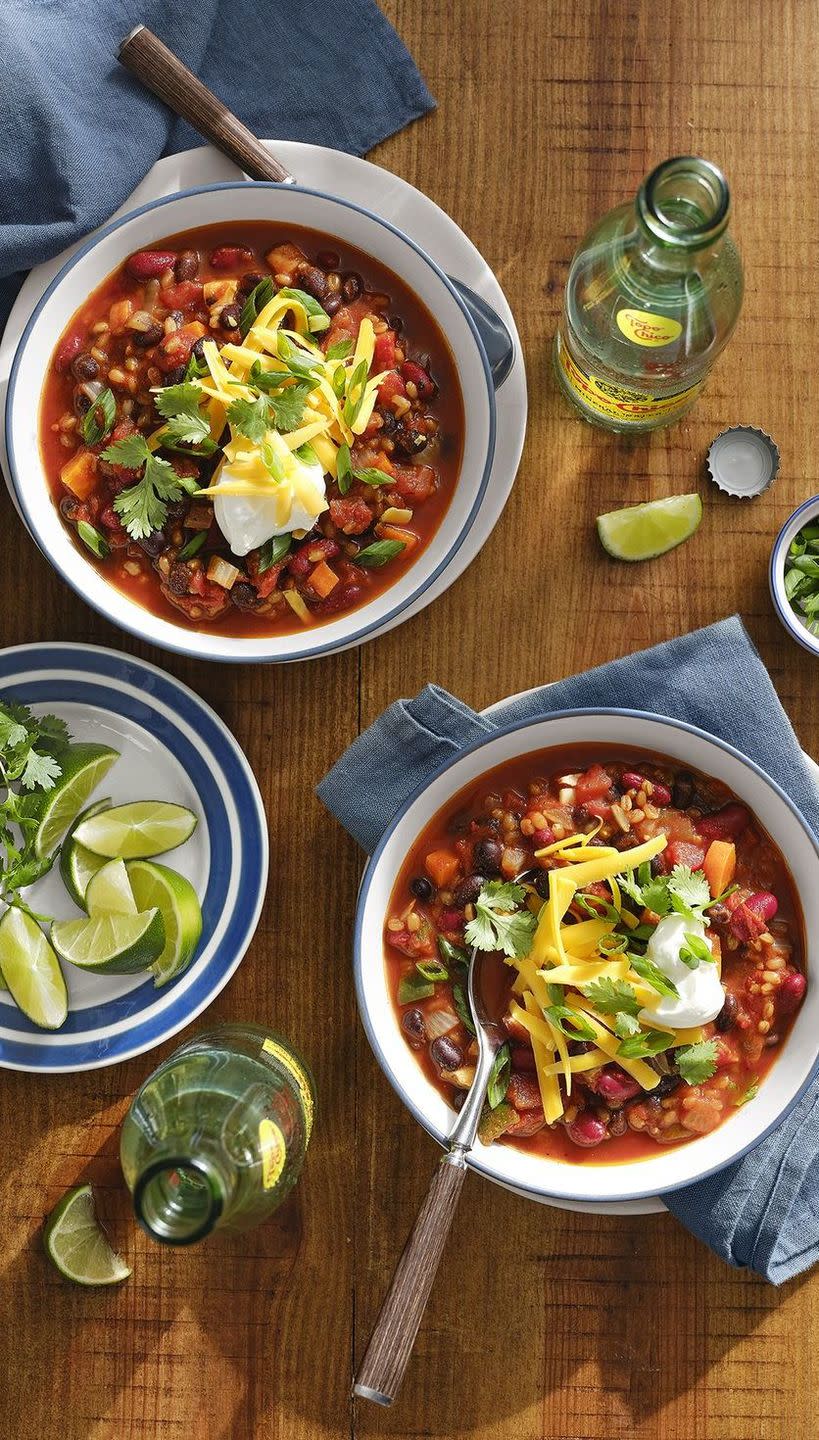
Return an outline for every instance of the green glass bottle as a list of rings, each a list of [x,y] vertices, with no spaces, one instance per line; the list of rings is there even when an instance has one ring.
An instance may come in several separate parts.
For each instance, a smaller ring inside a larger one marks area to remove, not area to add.
[[[260,1224],[278,1207],[298,1178],[311,1133],[315,1101],[314,1085],[308,1067],[283,1039],[270,1030],[252,1024],[226,1024],[197,1036],[180,1047],[148,1078],[134,1098],[122,1128],[120,1159],[139,1223],[154,1239],[169,1245],[187,1245],[199,1240],[218,1227],[238,1231]]]
[[[561,322],[555,340],[555,365],[559,384],[586,420],[617,432],[638,433],[676,422],[695,401],[714,362],[733,332],[742,304],[743,280],[739,253],[727,233],[731,202],[725,178],[713,164],[695,157],[679,157],[661,163],[642,184],[635,201],[615,208],[591,229],[574,256],[568,278]]]

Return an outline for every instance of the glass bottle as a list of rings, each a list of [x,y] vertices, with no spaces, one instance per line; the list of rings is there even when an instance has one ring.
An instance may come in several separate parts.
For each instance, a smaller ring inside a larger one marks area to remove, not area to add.
[[[727,233],[731,199],[724,175],[711,163],[695,157],[679,157],[662,162],[641,185],[635,201],[615,208],[592,228],[575,254],[569,272],[561,321],[555,340],[555,368],[562,389],[586,420],[621,433],[640,433],[677,421],[695,401],[713,364],[732,334],[741,309],[743,282],[740,255]]]
[[[312,1128],[315,1099],[314,1083],[306,1064],[283,1039],[270,1030],[251,1024],[226,1024],[199,1035],[181,1046],[146,1080],[131,1104],[121,1134],[120,1159],[139,1223],[156,1241],[183,1246],[199,1240],[216,1228],[243,1230],[263,1222],[281,1203],[298,1178]]]

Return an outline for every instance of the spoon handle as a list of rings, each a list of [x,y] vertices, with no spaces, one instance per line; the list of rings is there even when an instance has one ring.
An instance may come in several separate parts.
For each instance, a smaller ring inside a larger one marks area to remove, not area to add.
[[[245,125],[144,25],[138,25],[120,44],[118,54],[120,62],[177,114],[182,117],[254,179],[292,183],[294,178],[266,149]]]
[[[467,1173],[462,1150],[445,1154],[435,1170],[426,1196],[397,1266],[388,1292],[381,1309],[353,1387],[354,1394],[385,1406],[392,1403],[400,1387],[435,1278]]]

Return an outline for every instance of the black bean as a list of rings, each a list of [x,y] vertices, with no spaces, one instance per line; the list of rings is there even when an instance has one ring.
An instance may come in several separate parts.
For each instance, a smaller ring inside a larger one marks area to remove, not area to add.
[[[451,1098],[451,1102],[456,1112],[460,1112],[466,1101],[468,1091],[460,1089],[456,1089]]]
[[[322,302],[323,307],[326,313],[330,316],[335,315],[341,307],[341,299],[339,295],[331,292]]]
[[[423,901],[427,901],[432,898],[434,892],[434,888],[430,880],[423,876],[416,876],[410,883],[410,890],[415,897]]]
[[[230,330],[237,330],[240,324],[241,312],[241,307],[237,302],[224,306],[220,313],[219,320],[221,327]]]
[[[148,535],[139,540],[138,542],[144,552],[151,558],[157,558],[165,549],[167,545],[167,539],[163,530],[159,529],[153,531]]]
[[[146,349],[155,345],[162,339],[164,332],[162,325],[158,322],[154,321],[146,330],[135,331],[131,332],[131,338],[132,342],[137,348]]]
[[[75,387],[73,394],[73,407],[76,414],[80,418],[84,417],[91,407],[92,402],[82,387]]]
[[[444,1071],[451,1071],[459,1069],[463,1062],[464,1057],[461,1048],[446,1035],[435,1037],[429,1048],[430,1058],[438,1069]]]
[[[657,1099],[666,1096],[676,1090],[683,1083],[682,1076],[673,1073],[662,1076],[657,1085],[643,1103],[649,1103],[656,1097]]]
[[[71,365],[71,371],[75,379],[81,382],[96,379],[99,373],[99,365],[92,355],[83,352],[76,356]]]
[[[298,276],[299,287],[321,302],[330,294],[330,288],[327,279],[323,272],[316,267],[304,264],[300,270]]]
[[[423,1014],[418,1008],[407,1009],[402,1015],[401,1020],[402,1029],[408,1037],[413,1048],[419,1048],[426,1041],[426,1032]]]
[[[721,1033],[725,1033],[733,1028],[736,1022],[738,1007],[738,1003],[736,997],[731,994],[726,994],[724,1003],[722,1009],[716,1019],[716,1027]]]
[[[200,337],[193,345],[191,353],[194,358],[199,362],[204,361],[204,350],[203,348],[206,337]]]
[[[235,582],[230,591],[230,599],[234,606],[244,611],[253,609],[257,603],[258,597],[255,587],[248,582]]]
[[[587,823],[592,818],[585,804],[579,804],[572,807],[572,817],[574,824],[581,826]]]
[[[478,870],[486,875],[493,875],[500,872],[503,850],[503,846],[499,841],[491,839],[482,839],[475,847],[473,859]]]
[[[727,906],[721,903],[717,904],[715,903],[710,906],[708,910],[709,923],[716,926],[722,926],[728,923],[731,918],[731,913]]]
[[[426,449],[430,438],[423,432],[416,429],[410,429],[402,426],[395,431],[394,438],[395,449],[399,454],[409,457],[413,457]]]
[[[396,315],[388,317],[388,325],[397,335],[400,334],[403,328],[403,321],[401,317]]]
[[[675,776],[672,787],[672,803],[675,808],[686,811],[692,803],[695,783],[693,774],[685,770],[680,770]]]
[[[316,257],[316,262],[318,266],[324,270],[329,271],[336,270],[340,263],[340,257],[338,253],[331,250],[327,249],[319,251]]]
[[[183,562],[178,562],[172,565],[167,582],[171,593],[178,596],[183,596],[187,594],[189,585],[190,575],[187,565]]]
[[[663,873],[664,873],[664,865],[659,855],[652,858],[650,865],[650,872],[653,878]]]
[[[78,517],[79,511],[81,503],[78,498],[71,496],[64,496],[60,501],[59,510],[65,519],[74,522]]]
[[[250,294],[253,289],[264,280],[265,276],[260,273],[249,271],[239,279],[237,291],[237,295],[240,299]]]
[[[454,893],[453,900],[456,907],[463,907],[476,902],[486,882],[485,876],[475,873],[464,879],[457,887]]]
[[[165,373],[164,382],[165,386],[178,384],[185,380],[186,367],[181,365],[176,367]]]
[[[538,895],[544,899],[548,899],[550,891],[550,872],[546,870],[539,870],[534,879],[534,887]]]
[[[174,268],[175,280],[179,282],[192,280],[198,275],[200,259],[198,252],[193,250],[184,250],[177,258]]]
[[[358,298],[362,292],[363,288],[363,281],[361,276],[355,272],[349,272],[342,278],[341,293],[344,302],[349,304]]]

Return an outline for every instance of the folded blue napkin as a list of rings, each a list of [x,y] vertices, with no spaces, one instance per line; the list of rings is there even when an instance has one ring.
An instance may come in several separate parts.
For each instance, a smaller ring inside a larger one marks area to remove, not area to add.
[[[414,700],[396,702],[354,742],[318,787],[318,795],[365,850],[371,852],[393,815],[420,783],[460,750],[492,734],[497,727],[564,709],[606,707],[645,709],[692,723],[731,743],[737,743],[786,790],[813,828],[819,833],[819,793],[767,673],[739,618],[734,618],[538,690],[504,706],[487,719],[437,687],[428,685]],[[776,1284],[808,1268],[819,1256],[819,1085],[817,1081],[772,1134],[747,1156],[710,1178],[664,1197],[669,1209],[720,1256],[735,1266],[749,1268]]]
[[[0,29],[0,71],[7,79],[0,91],[0,131],[4,134],[6,160],[0,196],[0,328],[4,323],[25,270],[47,259],[107,219],[128,196],[158,157],[202,144],[201,137],[143,88],[116,60],[118,44],[137,23],[144,22],[258,135],[327,145],[359,155],[432,108],[434,103],[407,51],[374,0],[318,0],[297,6],[285,0],[200,0],[196,6],[167,4],[165,0],[101,0],[93,8],[74,0],[7,0]]]

